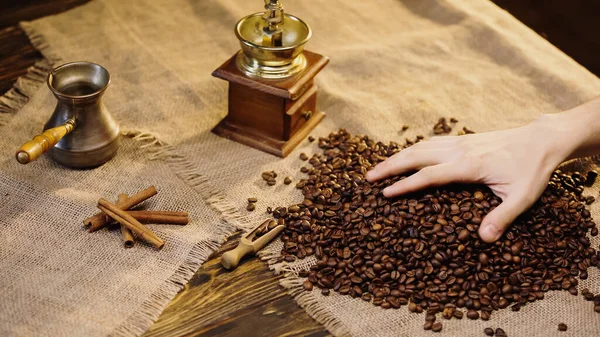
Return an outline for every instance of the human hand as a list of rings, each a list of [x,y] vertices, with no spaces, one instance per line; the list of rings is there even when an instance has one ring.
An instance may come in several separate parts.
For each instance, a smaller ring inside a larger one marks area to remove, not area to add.
[[[419,171],[383,189],[384,196],[391,197],[416,191],[421,189],[453,183],[485,183],[503,202],[488,214],[483,220],[479,229],[480,238],[487,242],[493,242],[499,239],[510,224],[523,212],[533,205],[543,192],[554,169],[571,154],[572,148],[561,143],[562,128],[549,117],[543,117],[536,121],[523,127],[486,133],[457,136],[434,137],[430,140],[420,142],[392,156],[367,173],[366,179],[372,182],[396,175],[418,170]]]

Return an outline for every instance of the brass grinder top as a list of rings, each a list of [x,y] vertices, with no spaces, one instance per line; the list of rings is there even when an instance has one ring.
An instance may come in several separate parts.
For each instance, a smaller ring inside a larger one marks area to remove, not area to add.
[[[306,59],[303,54],[304,46],[311,37],[312,32],[309,26],[302,20],[292,15],[284,13],[284,8],[278,0],[265,0],[265,12],[254,13],[243,18],[237,23],[235,29],[236,37],[240,40],[241,50],[236,59],[236,65],[243,73],[249,77],[267,79],[284,79],[300,72],[306,65]]]

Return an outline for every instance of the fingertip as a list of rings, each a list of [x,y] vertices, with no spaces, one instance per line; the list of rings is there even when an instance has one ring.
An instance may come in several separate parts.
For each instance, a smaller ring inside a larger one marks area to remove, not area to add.
[[[481,239],[485,242],[490,243],[492,243],[496,241],[500,238],[503,233],[503,230],[498,227],[494,224],[489,223],[487,224],[482,224],[480,228],[479,229],[479,235]]]
[[[367,172],[365,176],[365,177],[368,182],[372,182],[376,181],[377,173],[376,175],[375,168],[373,168],[373,169]]]
[[[388,198],[392,196],[391,193],[390,188],[388,187],[384,189],[383,189],[382,193],[384,197]]]

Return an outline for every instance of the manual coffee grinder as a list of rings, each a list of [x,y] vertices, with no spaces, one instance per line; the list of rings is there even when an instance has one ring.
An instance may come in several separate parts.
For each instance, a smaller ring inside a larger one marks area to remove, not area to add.
[[[302,20],[292,15],[284,13],[284,8],[278,0],[265,0],[265,12],[254,13],[243,18],[235,25],[235,32],[242,49],[211,74],[229,82],[228,105],[228,114],[212,131],[218,135],[281,157],[287,156],[310,131],[321,121],[325,114],[316,110],[317,88],[312,79],[328,64],[329,60],[326,56],[304,50],[304,46],[312,34],[311,28]]]

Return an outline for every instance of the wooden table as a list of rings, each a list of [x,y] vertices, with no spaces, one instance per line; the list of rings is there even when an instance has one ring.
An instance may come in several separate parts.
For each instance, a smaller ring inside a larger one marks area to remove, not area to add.
[[[308,316],[278,284],[279,278],[269,271],[265,263],[255,258],[245,260],[234,272],[227,272],[219,265],[219,257],[225,251],[234,247],[241,233],[237,233],[205,262],[189,282],[167,307],[153,326],[143,336],[280,336],[329,336],[328,332]],[[600,40],[596,36],[600,26],[595,16],[600,9],[600,2],[577,0],[566,2],[559,0],[493,0],[520,19],[594,73],[600,76]],[[31,45],[27,37],[17,26],[18,22],[61,12],[85,3],[90,0],[6,0],[1,3],[0,22],[0,96],[10,89],[18,77],[26,73],[27,68],[42,59],[42,55]]]

